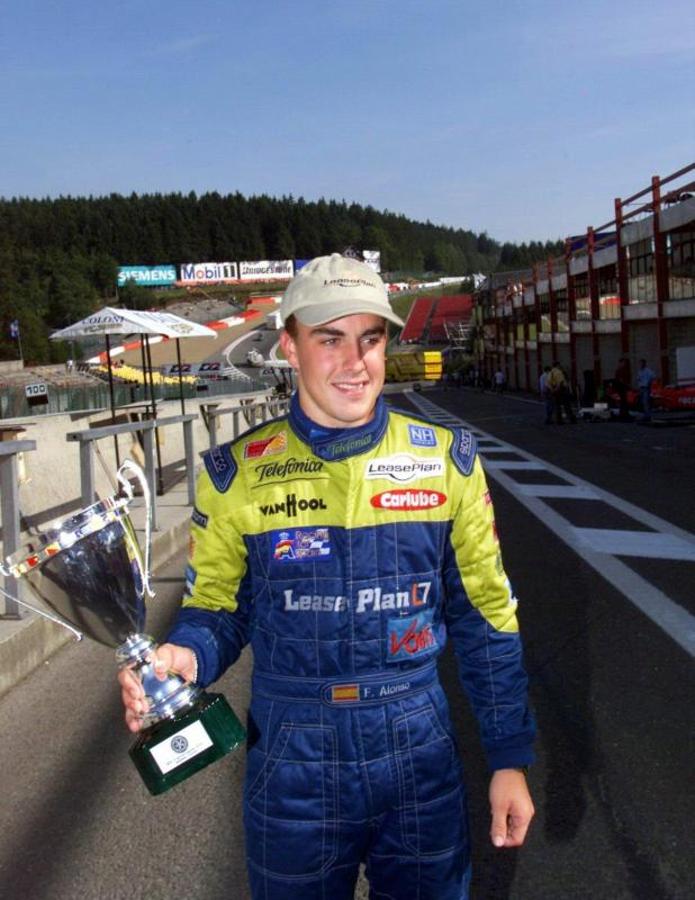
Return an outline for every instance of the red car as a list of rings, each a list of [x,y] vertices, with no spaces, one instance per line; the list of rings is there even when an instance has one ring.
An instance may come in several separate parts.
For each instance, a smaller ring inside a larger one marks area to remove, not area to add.
[[[668,410],[695,410],[695,381],[684,382],[680,384],[671,384],[663,386],[657,380],[652,383],[651,396],[654,408]]]

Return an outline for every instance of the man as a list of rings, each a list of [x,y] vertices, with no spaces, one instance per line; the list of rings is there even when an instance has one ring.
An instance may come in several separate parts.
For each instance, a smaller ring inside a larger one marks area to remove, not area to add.
[[[539,376],[539,393],[544,403],[545,409],[545,424],[552,424],[552,420],[554,404],[553,393],[548,383],[549,376],[552,368],[547,364]]]
[[[651,421],[651,389],[655,376],[654,372],[647,366],[646,359],[639,360],[639,367],[637,377],[637,384],[639,392],[642,411],[642,421],[647,422]]]
[[[446,700],[437,679],[436,660],[450,634],[458,651],[461,673],[479,719],[490,768],[491,838],[496,847],[522,844],[534,810],[522,770],[532,761],[533,722],[528,709],[514,597],[502,566],[490,498],[471,434],[433,425],[413,415],[389,411],[382,397],[388,322],[403,325],[391,309],[382,280],[364,263],[335,254],[310,261],[283,294],[281,346],[298,379],[290,413],[206,454],[191,525],[193,548],[188,569],[188,594],[168,642],[158,649],[159,663],[204,686],[217,679],[250,641],[254,658],[244,810],[248,873],[254,899],[299,900],[352,898],[360,862],[365,862],[374,897],[456,900],[467,897],[470,874],[465,798]],[[120,676],[129,727],[137,731],[145,698],[126,672]]]
[[[548,375],[546,383],[551,393],[552,400],[555,410],[557,424],[563,424],[563,411],[571,423],[576,423],[576,417],[572,405],[572,398],[565,374],[559,362],[555,361]]]
[[[628,392],[631,382],[630,367],[629,360],[624,357],[619,359],[614,376],[614,384],[619,397],[619,412],[618,419],[625,421],[629,421],[630,417],[629,413],[628,396]]]

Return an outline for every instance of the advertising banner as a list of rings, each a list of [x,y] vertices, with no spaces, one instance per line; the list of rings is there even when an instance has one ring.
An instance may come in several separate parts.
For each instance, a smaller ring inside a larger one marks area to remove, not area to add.
[[[182,375],[200,375],[202,376],[219,374],[222,368],[222,364],[217,361],[209,361],[201,363],[183,363],[179,366],[178,364],[168,364],[161,367],[163,374],[175,376],[179,374],[179,370]]]
[[[362,253],[363,261],[372,268],[375,272],[380,273],[381,271],[380,256],[380,251],[376,250],[363,250]]]
[[[176,268],[172,265],[165,264],[154,266],[119,266],[117,283],[120,288],[130,281],[142,286],[163,286],[175,284],[176,278]]]
[[[236,282],[238,278],[237,264],[233,262],[202,262],[198,263],[185,263],[180,266],[180,283],[186,285]]]
[[[278,261],[266,260],[259,261],[241,261],[239,264],[239,278],[243,281],[278,280],[287,280],[293,278],[293,264],[292,260],[282,260]]]

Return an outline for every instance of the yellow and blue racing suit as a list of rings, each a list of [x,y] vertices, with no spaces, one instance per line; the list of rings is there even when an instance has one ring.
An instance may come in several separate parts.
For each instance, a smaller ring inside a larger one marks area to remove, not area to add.
[[[360,861],[365,861],[374,896],[450,900],[467,897],[469,850],[465,796],[445,698],[437,678],[436,660],[449,636],[454,642],[463,683],[477,716],[490,769],[520,767],[532,762],[533,720],[529,712],[514,598],[502,564],[490,496],[470,432],[446,428],[389,408],[381,398],[369,425],[345,430],[320,428],[303,414],[295,395],[289,413],[205,454],[192,521],[186,597],[169,640],[196,651],[199,685],[214,682],[251,642],[254,659],[244,811],[249,875],[254,897],[287,900],[351,898]]]

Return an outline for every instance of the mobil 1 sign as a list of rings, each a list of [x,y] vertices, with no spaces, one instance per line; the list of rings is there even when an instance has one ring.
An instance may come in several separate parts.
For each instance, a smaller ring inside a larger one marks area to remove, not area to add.
[[[25,385],[25,396],[30,406],[40,405],[48,403],[48,391],[46,383],[33,383]]]

